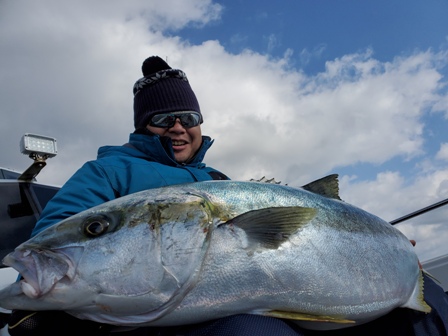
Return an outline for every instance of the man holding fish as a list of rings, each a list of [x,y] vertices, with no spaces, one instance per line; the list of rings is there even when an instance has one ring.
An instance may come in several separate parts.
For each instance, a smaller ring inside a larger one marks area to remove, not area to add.
[[[99,148],[97,160],[88,162],[75,173],[48,204],[33,232],[33,236],[37,236],[46,229],[69,217],[118,198],[146,190],[185,183],[215,180],[229,180],[227,176],[215,169],[206,166],[202,161],[213,142],[209,137],[203,136],[200,128],[203,118],[197,99],[183,71],[171,68],[165,61],[155,55],[145,60],[142,67],[144,77],[134,84],[134,121],[135,131],[130,136],[129,142],[122,146],[107,146]],[[38,311],[14,310],[9,321],[9,331],[11,335],[58,335],[71,331],[77,334],[94,335],[107,335],[111,333],[119,335],[187,335],[192,336],[213,335],[362,335],[446,335],[448,328],[448,299],[442,289],[425,275],[425,302],[420,302],[415,310],[400,307],[370,322],[355,326],[341,319],[338,323],[346,324],[343,329],[324,331],[309,330],[298,326],[293,320],[306,318],[299,314],[289,317],[284,312],[261,315],[251,314],[237,314],[199,323],[165,326],[154,326],[135,328],[122,328],[106,322],[102,323],[77,318],[60,310],[46,310]],[[99,235],[110,225],[101,218],[89,223],[86,229],[91,236]],[[310,221],[316,215],[308,207],[296,213],[303,217],[305,222]],[[23,292],[30,296],[39,296],[34,287],[28,284],[22,287]],[[286,242],[289,236],[275,238],[274,247],[268,246],[271,250]],[[307,189],[316,192],[315,185],[310,184]],[[324,196],[338,197],[331,191]],[[244,226],[244,214],[239,217]],[[263,237],[257,243],[266,244]],[[240,223],[235,220],[235,231]],[[27,279],[25,268],[21,273]],[[189,285],[190,277],[184,282]],[[284,216],[279,210],[278,217]]]

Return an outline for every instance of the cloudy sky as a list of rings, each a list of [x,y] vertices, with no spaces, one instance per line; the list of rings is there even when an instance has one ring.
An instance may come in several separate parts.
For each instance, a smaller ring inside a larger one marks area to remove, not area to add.
[[[447,198],[448,194],[448,140],[447,136],[448,102],[447,80],[448,70],[448,2],[440,0],[379,0],[371,1],[345,0],[214,1],[208,0],[132,0],[122,1],[0,0],[0,97],[2,166],[22,172],[32,161],[19,152],[19,141],[24,132],[56,137],[59,155],[49,160],[47,166],[38,177],[39,182],[62,185],[85,161],[95,159],[98,146],[124,144],[133,130],[132,89],[134,82],[141,77],[141,64],[150,54],[166,58],[171,66],[185,71],[200,102],[204,117],[203,132],[216,140],[206,157],[207,164],[221,170],[234,179],[243,180],[268,176],[297,187],[331,173],[340,174],[340,193],[342,198],[389,221]],[[448,240],[447,210],[441,209],[411,220],[400,226],[407,236],[417,240],[417,250],[422,261],[448,251],[437,249]]]

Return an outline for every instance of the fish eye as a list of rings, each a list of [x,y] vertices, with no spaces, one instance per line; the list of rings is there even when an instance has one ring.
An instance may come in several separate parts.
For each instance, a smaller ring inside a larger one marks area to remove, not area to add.
[[[95,217],[88,218],[84,223],[82,227],[82,231],[86,236],[91,237],[97,237],[107,232],[109,225],[109,223],[104,217],[100,216],[93,216]]]

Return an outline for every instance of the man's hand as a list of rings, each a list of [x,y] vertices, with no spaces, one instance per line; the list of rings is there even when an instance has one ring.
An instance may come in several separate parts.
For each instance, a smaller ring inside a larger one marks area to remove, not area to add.
[[[410,241],[413,246],[415,247],[416,243],[416,241],[411,239]],[[422,266],[419,260],[418,262],[419,268],[422,269],[424,268]]]

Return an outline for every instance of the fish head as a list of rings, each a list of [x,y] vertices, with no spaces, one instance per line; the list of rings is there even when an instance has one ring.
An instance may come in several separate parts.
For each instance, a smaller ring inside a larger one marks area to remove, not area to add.
[[[23,279],[9,288],[0,292],[0,306],[9,309],[83,311],[76,315],[96,320],[99,312],[103,314],[141,314],[151,312],[155,317],[173,308],[193,286],[196,279],[208,246],[212,219],[209,205],[205,198],[181,189],[176,192],[162,189],[133,194],[108,202],[68,218],[46,229],[18,247],[3,260],[4,264],[13,267],[21,274]],[[102,317],[101,322],[109,322]]]

